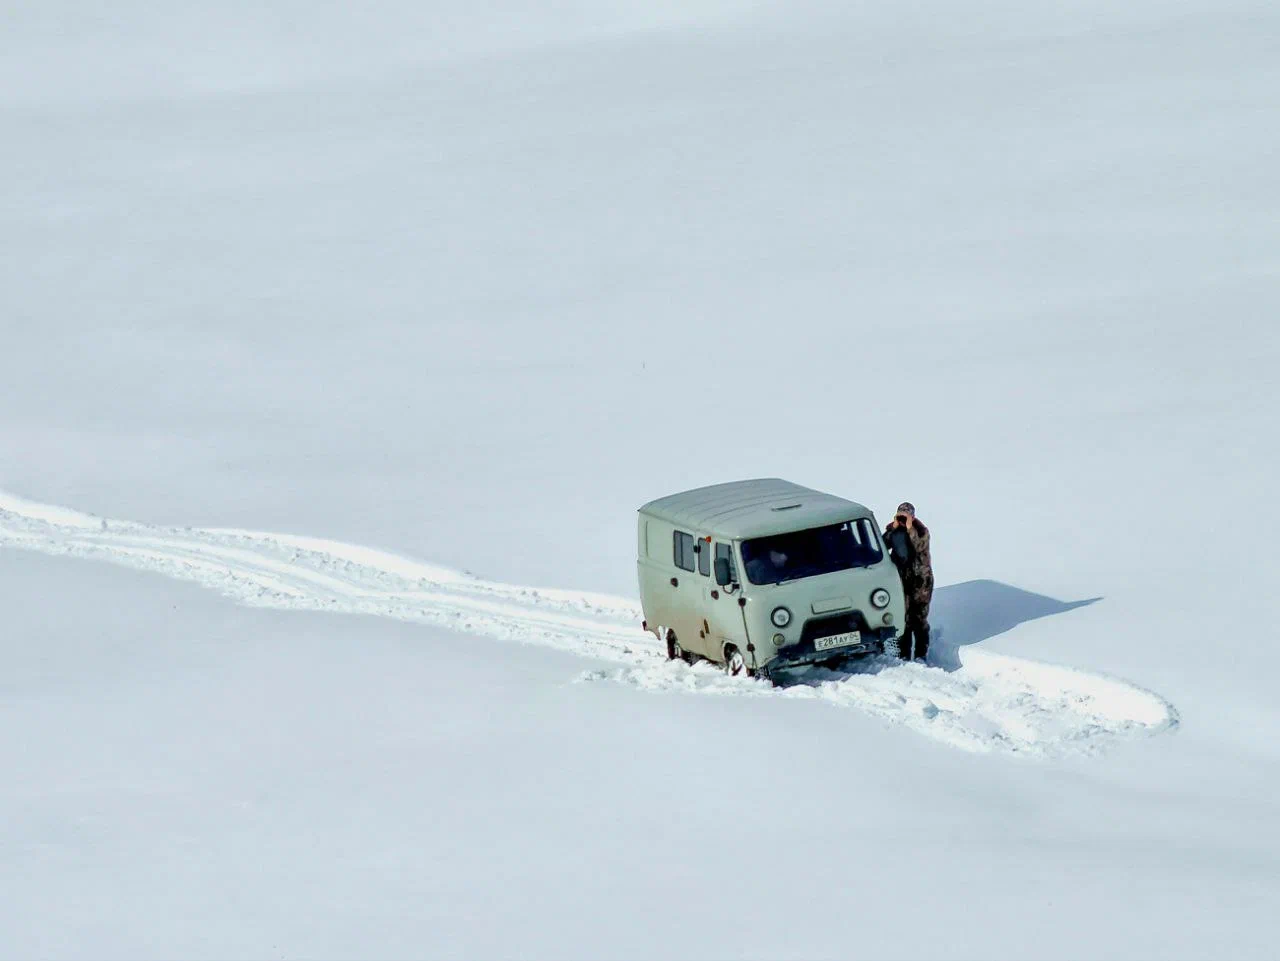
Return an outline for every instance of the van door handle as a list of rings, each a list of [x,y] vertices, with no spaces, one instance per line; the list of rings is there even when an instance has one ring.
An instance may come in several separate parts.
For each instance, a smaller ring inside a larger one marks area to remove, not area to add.
[[[676,587],[678,586],[678,580],[675,576],[670,579],[671,586]]]

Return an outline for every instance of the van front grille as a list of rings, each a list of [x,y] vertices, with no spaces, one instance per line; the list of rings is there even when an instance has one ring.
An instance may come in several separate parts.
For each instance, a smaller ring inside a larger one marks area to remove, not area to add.
[[[805,623],[802,631],[801,642],[808,642],[820,638],[856,631],[867,632],[869,629],[861,613],[855,611],[826,617],[812,618]]]

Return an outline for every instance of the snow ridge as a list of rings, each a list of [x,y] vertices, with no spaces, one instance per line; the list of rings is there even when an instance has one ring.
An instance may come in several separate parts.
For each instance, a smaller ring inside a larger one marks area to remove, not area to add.
[[[583,671],[578,682],[611,681],[649,690],[812,700],[863,712],[965,750],[1039,757],[1096,753],[1116,743],[1173,729],[1179,723],[1175,709],[1160,696],[1118,679],[969,648],[964,649],[960,669],[950,672],[884,658],[869,659],[848,672],[816,669],[800,672],[781,689],[747,678],[731,678],[707,663],[693,667],[666,660],[664,648],[640,628],[641,613],[635,601],[585,592],[501,584],[374,549],[303,536],[224,529],[166,528],[101,518],[0,493],[0,546],[101,560],[194,582],[246,605],[365,614],[422,622],[508,641],[530,643],[613,663],[614,668]]]

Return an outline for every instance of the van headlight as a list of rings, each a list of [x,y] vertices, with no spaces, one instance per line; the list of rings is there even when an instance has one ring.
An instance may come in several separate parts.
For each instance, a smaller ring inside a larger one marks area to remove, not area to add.
[[[788,626],[792,619],[792,614],[786,607],[777,607],[772,612],[770,616],[772,622],[775,627],[784,628]]]
[[[890,594],[885,588],[878,588],[871,594],[870,599],[873,606],[878,609],[882,609],[888,606],[890,602]]]

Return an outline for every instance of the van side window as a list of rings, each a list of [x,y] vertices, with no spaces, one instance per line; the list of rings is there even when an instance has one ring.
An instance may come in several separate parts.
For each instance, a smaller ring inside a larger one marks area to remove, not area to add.
[[[717,543],[715,546],[715,560],[725,559],[728,561],[731,575],[731,580],[736,583],[738,579],[734,557],[731,545],[727,544]]]
[[[695,570],[694,537],[690,534],[675,530],[674,537],[674,560],[675,566],[683,570],[691,572]]]
[[[697,545],[698,569],[699,573],[703,576],[709,576],[711,572],[711,557],[710,546],[705,540],[701,540]]]

